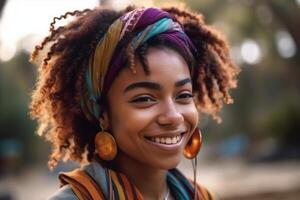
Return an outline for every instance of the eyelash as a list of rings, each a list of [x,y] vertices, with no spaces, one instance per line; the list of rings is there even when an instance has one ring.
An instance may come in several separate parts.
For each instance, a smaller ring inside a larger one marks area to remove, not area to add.
[[[156,101],[151,97],[149,96],[141,96],[139,97],[138,97],[134,99],[131,101],[129,102],[134,103],[147,103]],[[194,97],[193,96],[193,95],[189,93],[185,92],[187,93],[182,93],[179,95],[178,96],[176,99],[183,100],[187,100]]]
[[[134,99],[131,101],[129,102],[134,103],[140,103],[151,102],[156,101],[154,99],[149,96],[141,96],[139,97],[138,97]]]
[[[179,96],[180,99],[188,99],[193,98],[193,95],[189,93],[185,92],[187,93],[181,93]]]

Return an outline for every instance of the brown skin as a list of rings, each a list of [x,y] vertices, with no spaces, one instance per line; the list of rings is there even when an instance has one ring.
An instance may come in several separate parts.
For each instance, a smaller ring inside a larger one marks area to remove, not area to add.
[[[183,154],[183,150],[189,138],[193,132],[198,122],[198,113],[193,98],[192,83],[187,81],[178,86],[178,82],[191,79],[190,72],[187,65],[182,56],[173,50],[164,47],[162,48],[150,48],[147,54],[147,58],[150,74],[146,75],[140,62],[137,59],[135,65],[138,72],[134,75],[130,69],[125,68],[114,81],[108,93],[108,99],[110,111],[104,113],[104,127],[110,129],[116,140],[118,147],[118,153],[117,157],[114,161],[117,170],[125,174],[137,187],[141,192],[145,199],[162,199],[166,192],[166,174],[168,169],[175,168],[181,160]],[[169,136],[183,134],[183,140],[177,148],[170,150],[161,149],[151,143],[144,137],[167,135]],[[151,88],[140,86],[126,90],[127,86],[141,82],[150,82],[158,87]]]
[[[60,160],[71,160],[83,164],[87,161],[92,161],[95,153],[95,136],[100,130],[98,119],[87,118],[82,111],[81,104],[82,95],[86,90],[85,75],[89,60],[98,43],[107,31],[110,25],[118,18],[135,8],[129,7],[120,11],[97,8],[90,10],[68,12],[58,17],[53,18],[50,28],[50,33],[34,50],[31,57],[31,61],[39,65],[36,86],[32,94],[32,99],[30,107],[30,113],[32,118],[37,120],[38,125],[37,133],[51,143],[52,149],[49,159],[49,167],[53,169]],[[237,85],[236,77],[239,71],[232,62],[229,53],[229,46],[223,35],[205,22],[202,15],[173,7],[163,9],[172,15],[181,23],[184,30],[195,46],[199,54],[188,60],[195,60],[193,75],[193,90],[199,111],[209,114],[215,119],[220,120],[219,115],[223,104],[233,103],[229,91]],[[147,53],[147,45],[142,44],[141,48],[134,52],[128,52],[127,59],[131,61],[132,55],[142,59]],[[73,20],[65,26],[59,26],[57,22],[73,15]],[[106,105],[100,105],[101,108],[106,108]],[[179,54],[185,54],[181,50]]]
[[[128,62],[128,66],[138,68],[138,73],[133,75],[128,69],[123,69],[117,77],[110,77],[115,80],[113,88],[109,85],[110,93],[108,98],[109,108],[106,104],[106,101],[100,102],[100,109],[108,109],[104,116],[105,126],[116,138],[119,148],[117,157],[112,166],[127,175],[131,182],[137,186],[146,199],[161,199],[166,191],[166,170],[175,167],[181,159],[183,148],[197,123],[198,119],[194,101],[188,94],[180,94],[182,90],[191,91],[191,83],[180,87],[174,87],[174,83],[181,79],[190,78],[186,63],[193,63],[192,81],[194,98],[197,102],[198,111],[210,114],[215,119],[220,120],[219,113],[224,103],[232,103],[229,90],[236,87],[236,77],[239,71],[232,62],[229,53],[229,47],[226,40],[219,32],[204,22],[202,15],[175,8],[167,8],[163,10],[174,16],[181,24],[185,33],[191,40],[198,52],[194,55],[188,55],[179,48],[158,40],[142,44],[136,51],[129,51],[124,56]],[[36,47],[31,57],[32,62],[39,64],[36,87],[33,92],[30,113],[32,118],[37,120],[38,124],[37,133],[52,143],[52,150],[49,160],[49,167],[54,168],[60,160],[72,160],[84,165],[85,161],[91,162],[95,156],[95,136],[100,130],[99,119],[85,115],[82,109],[82,97],[87,91],[85,78],[89,60],[93,54],[97,45],[106,33],[111,24],[117,19],[135,8],[129,7],[120,11],[98,8],[90,10],[68,12],[63,15],[54,18],[50,26],[50,34]],[[182,131],[186,131],[184,140],[180,143],[179,147],[169,151],[157,149],[148,144],[144,136],[160,134],[177,134]],[[140,80],[153,82],[163,88],[159,90],[150,90],[146,88],[141,88],[129,91],[125,94],[123,90],[127,85]],[[138,92],[149,94],[152,98],[142,98],[134,103],[130,100]],[[166,49],[162,51],[153,48],[160,45],[172,48],[184,57],[185,61],[174,52]],[[62,27],[56,23],[70,16],[74,17],[71,22]],[[146,76],[138,61],[132,62],[134,57],[139,58],[145,69],[149,68],[150,75]],[[132,38],[129,33],[122,45],[127,45]],[[151,62],[147,68],[144,61],[145,56]]]

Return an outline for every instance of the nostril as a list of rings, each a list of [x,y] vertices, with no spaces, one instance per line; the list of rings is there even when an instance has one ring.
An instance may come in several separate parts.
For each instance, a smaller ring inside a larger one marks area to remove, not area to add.
[[[183,122],[184,120],[184,119],[183,115],[179,114],[173,115],[167,114],[163,114],[165,115],[160,115],[158,118],[158,123],[162,125],[177,125]]]
[[[166,100],[164,104],[162,104],[162,106],[160,110],[160,113],[158,117],[158,123],[162,125],[172,125],[172,124],[176,125],[179,123],[183,122],[184,120],[183,114],[177,109],[176,105],[172,99],[168,99],[170,100]]]

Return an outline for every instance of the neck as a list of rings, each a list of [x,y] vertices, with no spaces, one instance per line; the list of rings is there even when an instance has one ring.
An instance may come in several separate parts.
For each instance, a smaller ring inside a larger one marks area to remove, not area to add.
[[[121,152],[115,160],[114,166],[117,166],[116,170],[126,175],[129,180],[136,186],[143,196],[145,200],[160,199],[164,199],[167,192],[167,182],[166,180],[167,170],[165,170],[154,168],[142,163],[132,159],[122,153]]]

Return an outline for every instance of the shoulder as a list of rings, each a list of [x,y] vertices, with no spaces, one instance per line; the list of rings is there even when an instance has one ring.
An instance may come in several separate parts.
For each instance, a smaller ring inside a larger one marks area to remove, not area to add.
[[[101,197],[108,197],[108,190],[106,177],[105,170],[95,163],[91,163],[81,168],[78,168],[68,172],[63,172],[59,173],[58,177],[60,182],[63,186],[52,195],[48,200],[79,200],[78,196],[79,197],[85,196],[86,192],[87,192],[93,196],[94,195],[97,200],[100,194]]]
[[[70,185],[66,185],[62,187],[58,190],[51,196],[47,199],[50,200],[79,200],[76,196],[72,189],[71,189]]]
[[[218,199],[214,194],[209,191],[206,187],[200,184],[197,184],[197,189],[201,195],[205,200],[214,200]]]
[[[194,193],[195,189],[194,181],[188,178],[182,174],[177,168],[169,170],[169,171],[167,175],[167,180],[169,185],[174,187],[175,188],[176,188],[175,192],[177,195],[183,196],[183,199],[187,199],[187,197]],[[196,188],[198,199],[205,200],[216,200],[217,198],[205,187],[201,184],[197,183],[196,186]]]

